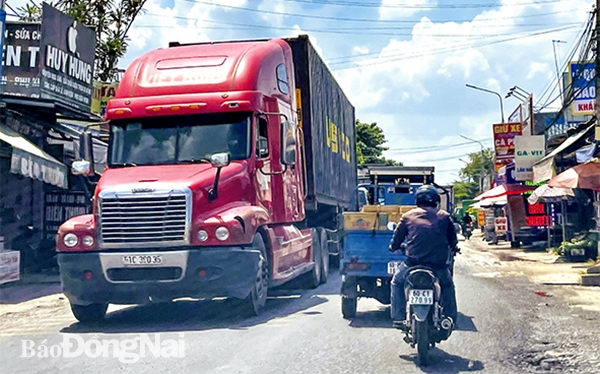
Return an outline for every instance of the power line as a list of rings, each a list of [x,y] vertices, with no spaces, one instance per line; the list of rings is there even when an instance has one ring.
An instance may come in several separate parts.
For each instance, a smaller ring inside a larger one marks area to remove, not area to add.
[[[270,14],[282,16],[289,16],[314,19],[320,19],[341,21],[362,22],[370,22],[393,23],[399,21],[391,20],[380,20],[340,17],[323,16],[302,14],[296,13],[271,11],[244,7],[221,4],[215,4],[210,2],[198,0],[178,0],[192,3],[208,5],[228,9],[232,9],[244,11],[253,12],[264,14]],[[537,1],[526,3],[520,3],[521,6],[536,5],[540,5],[558,2],[562,0],[548,0],[543,2]],[[482,4],[481,8],[496,8],[500,5]],[[518,5],[520,4],[505,4],[501,6],[509,6]],[[443,7],[437,8],[433,7],[430,9],[444,9]],[[467,9],[465,8],[455,8],[458,9]]]
[[[447,53],[467,49],[488,46],[537,36],[544,35],[567,30],[573,27],[564,27],[562,28],[552,29],[509,38],[502,39],[483,43],[464,43],[451,48],[444,47],[442,48],[429,50],[428,53],[404,54],[397,54],[386,56],[382,59],[369,59],[363,61],[374,61],[369,63],[337,68],[332,67],[331,71],[336,71],[359,68],[369,66],[382,65],[403,60],[421,57],[426,57],[434,55]],[[329,65],[346,64],[352,61],[341,63],[332,63]]]
[[[380,8],[418,9],[432,10],[433,9],[468,9],[489,8],[498,7],[499,4],[480,3],[460,4],[437,4],[433,5],[421,4],[416,4],[412,5],[406,4],[400,4],[396,5],[392,4],[373,3],[342,1],[320,0],[279,0],[286,2],[291,2],[309,4],[321,4],[325,5],[359,7]],[[537,5],[543,5],[560,2],[562,0],[535,0],[537,1],[516,3],[502,4],[502,6],[511,7]]]

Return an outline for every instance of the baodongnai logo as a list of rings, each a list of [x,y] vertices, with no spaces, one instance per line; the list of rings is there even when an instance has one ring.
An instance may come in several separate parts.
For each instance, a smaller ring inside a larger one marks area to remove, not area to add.
[[[91,84],[92,80],[92,65],[80,59],[77,49],[77,38],[78,34],[76,21],[74,21],[73,25],[68,28],[67,35],[67,45],[68,51],[64,51],[55,46],[49,45],[46,46],[46,51],[45,66],[59,71],[85,83]]]
[[[22,340],[22,358],[72,358],[84,356],[89,358],[110,357],[116,358],[122,363],[137,363],[142,358],[148,357],[161,358],[185,358],[185,343],[183,339],[184,333],[179,333],[178,339],[166,339],[162,340],[160,334],[155,334],[153,339],[147,334],[141,334],[137,337],[126,339],[99,339],[95,336],[86,340],[80,335],[64,334],[62,343],[47,345],[47,338],[38,344],[32,340]]]

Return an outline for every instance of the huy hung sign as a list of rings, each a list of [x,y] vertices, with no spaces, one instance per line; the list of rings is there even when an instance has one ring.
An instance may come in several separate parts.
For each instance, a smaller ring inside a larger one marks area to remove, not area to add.
[[[545,135],[539,135],[537,136],[517,136],[514,138],[515,150],[515,180],[520,181],[533,180],[533,165],[539,160],[544,157],[545,151]]]
[[[95,34],[93,29],[84,26],[44,2],[42,21],[41,58],[41,68],[40,89],[42,98],[56,100],[86,112],[90,111],[93,86],[93,70],[95,43]]]

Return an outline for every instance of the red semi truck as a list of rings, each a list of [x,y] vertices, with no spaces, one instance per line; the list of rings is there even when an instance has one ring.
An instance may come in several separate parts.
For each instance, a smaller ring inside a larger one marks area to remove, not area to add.
[[[108,103],[106,116],[110,126],[108,166],[96,186],[93,201],[93,214],[74,217],[60,227],[57,236],[57,250],[62,284],[76,318],[81,321],[101,320],[109,304],[139,304],[187,297],[208,299],[220,296],[241,299],[248,313],[258,315],[265,306],[267,289],[302,276],[306,285],[313,288],[327,281],[330,253],[338,253],[343,232],[340,213],[346,208],[357,182],[354,108],[310,43],[307,35],[296,38],[188,44],[171,43],[169,48],[155,50],[136,59],[124,73],[114,98]],[[94,171],[89,155],[73,163],[73,171],[86,176]]]

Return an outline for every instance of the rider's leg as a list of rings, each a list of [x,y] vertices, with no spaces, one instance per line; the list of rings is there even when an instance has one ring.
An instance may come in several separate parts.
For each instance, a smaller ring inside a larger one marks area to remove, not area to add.
[[[455,288],[452,277],[450,273],[449,269],[445,269],[436,271],[437,274],[440,281],[440,285],[442,290],[442,301],[445,315],[451,317],[456,326],[458,315],[456,297],[455,292]]]
[[[404,290],[404,285],[407,273],[408,266],[403,262],[398,268],[392,279],[391,286],[391,317],[393,321],[401,321],[406,319],[406,298]]]

